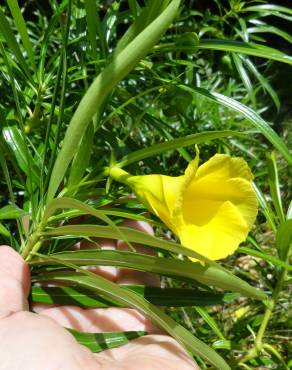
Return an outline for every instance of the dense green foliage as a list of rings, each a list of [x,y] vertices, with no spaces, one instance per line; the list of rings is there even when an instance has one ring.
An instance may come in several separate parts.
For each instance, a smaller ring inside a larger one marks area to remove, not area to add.
[[[0,70],[1,74],[0,117],[0,243],[11,244],[31,263],[34,281],[48,280],[65,281],[73,286],[66,291],[48,291],[42,295],[35,287],[32,294],[35,300],[66,303],[75,297],[77,288],[80,305],[88,305],[93,291],[101,305],[122,305],[126,302],[147,315],[187,347],[204,370],[212,366],[221,369],[255,369],[291,369],[291,289],[289,283],[292,224],[291,187],[289,183],[292,160],[288,145],[291,140],[291,108],[290,95],[292,59],[290,27],[292,19],[292,9],[285,6],[258,1],[208,1],[182,0],[114,1],[76,0],[23,2],[23,6],[15,0],[8,0],[0,7]],[[199,144],[202,161],[217,153],[225,153],[246,158],[255,176],[255,187],[260,205],[257,221],[248,239],[234,255],[218,264],[207,260],[180,246],[171,235],[169,241],[164,238],[167,231],[161,221],[150,215],[136,199],[129,197],[130,189],[113,182],[108,176],[108,167],[117,164],[134,174],[155,173],[179,175],[194,156],[195,144]],[[122,266],[160,273],[170,293],[147,290],[142,287],[125,289],[81,269],[90,260],[90,264]],[[126,254],[99,252],[89,256],[82,252],[68,255],[66,250],[79,239],[108,236],[146,244],[159,250],[159,257],[151,257],[130,252]],[[126,218],[147,220],[156,227],[156,238],[120,227],[120,223]],[[176,258],[179,253],[206,261],[204,266]],[[168,309],[169,316],[155,306],[158,294]],[[60,266],[79,270],[78,274],[60,272]],[[183,324],[173,330],[172,318]],[[185,307],[176,307],[179,298]],[[123,344],[123,333],[117,333],[119,339]],[[144,333],[132,333],[131,339]]]

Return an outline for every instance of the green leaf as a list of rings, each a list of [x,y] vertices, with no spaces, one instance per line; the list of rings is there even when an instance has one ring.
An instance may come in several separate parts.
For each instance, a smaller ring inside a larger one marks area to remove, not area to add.
[[[111,91],[134,67],[143,56],[150,50],[172,22],[177,14],[180,0],[173,0],[167,8],[125,48],[119,54],[114,57],[112,61],[95,80],[91,85],[82,99],[70,122],[64,138],[62,147],[59,153],[54,166],[50,180],[47,197],[48,202],[53,199],[72,159],[76,152],[81,139],[89,123],[95,114],[99,116],[98,112],[101,108],[107,96]]]
[[[15,126],[10,126],[8,127],[4,127],[2,131],[3,132],[3,136],[12,153],[14,155],[19,166],[22,170],[27,176],[31,176],[34,183],[39,184],[39,172],[37,166],[35,165],[35,161],[32,156],[28,151],[27,144],[24,138],[22,131]]]
[[[65,197],[53,199],[46,208],[44,212],[42,222],[44,226],[49,219],[53,215],[56,210],[68,208],[73,209],[77,209],[85,214],[89,214],[99,219],[108,224],[113,233],[115,232],[119,237],[127,242],[127,237],[122,233],[121,229],[116,226],[107,215],[100,211],[95,209],[89,205],[85,204],[78,200]]]
[[[286,216],[287,220],[292,219],[292,201],[290,201],[290,204],[289,204]]]
[[[11,236],[11,235],[8,229],[1,223],[0,224],[0,234],[7,238],[10,238]]]
[[[255,94],[251,81],[247,72],[243,65],[242,61],[240,57],[240,56],[235,53],[232,53],[232,57],[236,68],[244,85],[250,99],[254,108],[256,108],[256,99]]]
[[[13,204],[9,204],[11,205],[4,206],[4,207],[0,209],[0,220],[7,219],[16,219],[28,214],[26,212],[15,205]]]
[[[273,264],[273,265],[282,267],[287,269],[288,270],[292,271],[292,266],[285,262],[275,257],[262,252],[258,251],[257,250],[245,247],[239,247],[237,251],[240,253],[242,253],[260,258],[265,261],[270,262]]]
[[[261,24],[255,26],[257,27],[251,27],[247,29],[247,32],[250,33],[272,33],[277,35],[281,37],[290,43],[292,43],[292,36],[288,33],[276,27],[271,26],[264,23],[263,25]]]
[[[119,167],[123,167],[130,164],[144,159],[153,156],[157,155],[170,150],[176,150],[183,147],[208,142],[206,141],[213,140],[223,138],[230,136],[243,136],[246,134],[236,131],[227,130],[225,131],[216,131],[204,132],[196,134],[189,135],[153,145],[151,147],[145,148],[129,154],[123,157],[116,165]]]
[[[174,307],[193,306],[205,306],[223,304],[232,300],[238,297],[237,293],[216,293],[194,289],[176,288],[162,288],[150,286],[136,285],[121,285],[121,289],[128,289],[134,291],[146,299],[151,303],[160,306]],[[119,303],[113,300],[106,299],[103,297],[83,288],[77,287],[59,287],[33,286],[31,290],[31,298],[32,302],[37,303],[49,304],[72,305],[87,307],[101,308],[117,306],[122,307]]]
[[[93,250],[84,250],[80,251],[57,253],[44,258],[36,257],[29,263],[32,265],[36,264],[53,265],[64,263],[73,263],[78,266],[116,266],[155,273],[174,277],[182,277],[200,282],[205,285],[241,293],[246,296],[258,299],[265,299],[265,294],[261,291],[252,287],[247,283],[229,272],[212,266],[202,266],[202,264],[189,261],[184,261],[172,258],[154,257],[138,253],[117,251]],[[133,241],[130,235],[127,235],[130,241]],[[161,242],[160,249],[162,246],[162,240]],[[148,242],[143,244],[149,245]]]
[[[289,219],[281,224],[278,229],[276,237],[276,243],[278,250],[279,256],[283,261],[287,260],[291,252],[292,248],[292,219]]]
[[[92,352],[97,353],[107,349],[115,348],[125,344],[129,343],[129,341],[140,337],[146,335],[147,333],[143,331],[138,331],[116,332],[92,333],[80,332],[76,330],[66,328],[72,334],[79,344],[83,345],[90,349]]]
[[[274,213],[270,207],[265,197],[265,196],[258,186],[254,183],[253,182],[253,187],[256,193],[257,197],[257,199],[261,207],[261,211],[262,211],[270,227],[273,231],[275,234],[277,230],[277,227],[275,223],[275,217]]]
[[[38,280],[41,281],[61,282],[66,284],[73,285],[77,284],[82,287],[86,288],[110,298],[116,300],[122,304],[129,304],[132,308],[136,309],[142,314],[149,318],[156,325],[164,330],[172,336],[187,349],[191,352],[195,353],[210,363],[219,370],[231,370],[224,360],[214,351],[212,349],[195,337],[187,330],[173,320],[157,307],[151,304],[146,300],[130,290],[122,289],[116,284],[105,279],[98,275],[87,273],[85,275],[67,272],[54,272],[38,276]]]
[[[174,253],[181,254],[195,258],[215,267],[221,268],[216,262],[212,261],[196,252],[190,249],[184,247],[176,243],[163,240],[142,232],[126,227],[119,227],[119,231],[114,230],[112,227],[96,225],[75,225],[73,226],[63,226],[48,230],[42,233],[43,237],[52,236],[60,236],[64,235],[69,236],[79,236],[77,237],[92,236],[113,239],[121,239],[121,233],[128,241],[136,243],[143,244],[157,248],[163,249]]]
[[[267,92],[271,97],[278,111],[279,111],[280,107],[280,101],[278,95],[269,82],[257,69],[255,65],[251,61],[249,58],[241,56],[242,59],[244,64],[246,64],[247,67],[254,75],[262,86]]]
[[[226,340],[226,339],[223,334],[220,330],[216,322],[209,314],[205,308],[201,307],[195,307],[195,308],[198,313],[209,326],[218,337],[222,340]]]
[[[128,29],[118,43],[114,53],[118,54],[141,32],[162,13],[169,4],[171,0],[165,0],[159,1],[153,0],[149,0],[144,8],[134,22]]]
[[[221,50],[227,52],[227,51],[237,53],[246,54],[278,61],[292,65],[292,57],[275,49],[259,44],[242,42],[238,41],[229,40],[211,39],[201,40],[198,46],[199,49],[217,50]]]
[[[270,189],[270,193],[272,198],[273,204],[275,208],[277,215],[281,223],[284,222],[285,218],[282,204],[280,187],[278,175],[278,170],[274,151],[266,154],[267,162],[268,175],[268,180]]]
[[[5,39],[8,46],[13,52],[15,56],[18,61],[20,66],[25,73],[31,82],[32,78],[28,67],[21,51],[19,47],[19,45],[7,20],[0,6],[0,33],[2,33]]]
[[[96,21],[98,13],[97,12],[96,1],[94,0],[85,0],[84,3],[86,12],[87,28],[87,35],[91,49],[92,57],[93,55],[94,61],[98,59],[97,49],[98,51],[97,42],[98,31],[97,28],[97,21]]]
[[[180,85],[180,87],[188,91],[202,95],[219,104],[221,104],[239,113],[243,116],[270,141],[273,145],[283,156],[289,164],[292,164],[292,156],[289,150],[285,144],[282,140],[263,118],[252,109],[233,99],[224,95],[201,88],[195,87],[191,88],[184,85]]]
[[[94,128],[92,123],[90,123],[86,130],[86,131],[81,141],[80,145],[76,154],[73,160],[68,181],[69,192],[71,187],[79,184],[89,163],[91,152],[93,142],[94,132]]]
[[[292,15],[292,9],[290,8],[274,4],[259,4],[261,5],[256,5],[245,7],[247,8],[242,8],[241,12],[242,11],[249,12],[247,11],[258,12],[260,13],[264,11],[268,11],[272,13],[270,14],[276,14],[274,13],[279,12],[286,13]]]
[[[21,37],[22,42],[25,50],[26,50],[30,63],[35,70],[34,54],[33,50],[32,45],[29,38],[27,28],[25,22],[18,4],[17,0],[7,0],[8,5],[13,16],[15,25],[17,28]]]

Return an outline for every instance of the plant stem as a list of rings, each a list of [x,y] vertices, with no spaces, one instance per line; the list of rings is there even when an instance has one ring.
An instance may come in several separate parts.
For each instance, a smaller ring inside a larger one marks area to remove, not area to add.
[[[21,256],[27,261],[30,259],[32,252],[34,253],[38,251],[41,246],[42,242],[41,238],[41,234],[45,227],[45,222],[41,222],[36,228],[36,230],[31,234],[23,248],[21,252]]]
[[[29,238],[23,249],[21,253],[21,255],[25,260],[29,259],[30,253],[34,248],[35,250],[35,246],[40,243],[39,238],[40,240],[40,233],[38,229],[37,231],[32,234]]]
[[[258,356],[258,355],[262,350],[264,346],[263,341],[264,334],[268,324],[273,311],[277,303],[278,298],[281,291],[286,278],[287,273],[287,269],[283,268],[281,272],[272,296],[268,306],[265,311],[264,316],[259,329],[255,340],[255,344],[244,357],[240,360],[239,364],[242,364]]]

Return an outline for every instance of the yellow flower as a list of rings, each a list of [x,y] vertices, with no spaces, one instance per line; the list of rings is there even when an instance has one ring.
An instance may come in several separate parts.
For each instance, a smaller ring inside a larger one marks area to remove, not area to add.
[[[130,185],[142,203],[157,216],[179,237],[181,244],[213,260],[221,259],[233,253],[240,243],[245,240],[257,214],[258,205],[255,192],[252,186],[252,174],[246,162],[241,158],[231,157],[224,154],[217,154],[198,167],[199,156],[190,162],[183,176],[173,177],[156,174],[151,175],[133,176],[116,167],[111,170],[110,175],[117,180]]]

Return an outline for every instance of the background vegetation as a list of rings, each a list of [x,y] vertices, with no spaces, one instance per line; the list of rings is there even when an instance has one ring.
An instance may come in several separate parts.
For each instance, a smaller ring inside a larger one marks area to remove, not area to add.
[[[35,281],[50,279],[66,281],[84,294],[82,305],[88,305],[89,289],[119,305],[126,300],[158,322],[193,352],[202,369],[213,367],[228,369],[228,365],[210,349],[214,348],[232,369],[288,369],[292,367],[291,354],[292,311],[289,261],[292,231],[291,216],[291,156],[288,149],[291,138],[291,30],[292,12],[288,2],[244,1],[237,0],[221,1],[134,0],[116,1],[74,0],[24,1],[8,0],[0,7],[0,125],[1,129],[0,144],[0,233],[1,243],[9,244],[21,252],[31,264]],[[113,182],[107,177],[107,167],[117,163],[134,174],[156,173],[180,175],[194,154],[194,144],[199,144],[202,162],[217,152],[245,157],[255,176],[255,186],[260,205],[258,219],[248,239],[234,255],[219,264],[242,279],[228,285],[228,277],[217,283],[219,267],[206,264],[208,273],[214,268],[214,288],[238,292],[243,295],[214,293],[199,276],[201,264],[194,264],[192,278],[182,275],[177,253],[182,251],[180,245],[161,240],[166,236],[173,240],[161,222],[148,214],[136,200],[128,197],[129,189]],[[153,300],[154,291],[141,293],[129,292],[79,272],[81,284],[76,287],[73,273],[69,276],[60,273],[60,265],[77,269],[86,259],[102,265],[103,258],[116,266],[123,257],[129,267],[147,270],[147,257],[140,267],[131,252],[128,256],[104,254],[50,256],[65,250],[81,237],[102,236],[105,231],[134,243],[138,239],[158,249],[163,263],[172,260],[174,264],[163,278],[164,286],[178,290],[169,290],[171,297],[168,303]],[[122,219],[146,219],[155,225],[158,239],[129,233],[118,227]],[[183,326],[171,332],[171,321],[161,311],[142,300],[141,295],[155,304],[169,306],[167,312]],[[48,291],[45,299],[64,302],[75,294],[73,290],[66,292],[67,298],[60,298],[57,291]],[[70,220],[87,213],[82,225],[70,226]],[[251,286],[257,287],[270,298],[265,301]],[[41,292],[34,288],[32,300],[40,300]],[[173,307],[180,298],[184,307]],[[197,341],[189,333],[193,334],[209,346]],[[95,339],[94,350],[98,350],[99,341]],[[82,335],[74,334],[82,343]]]

